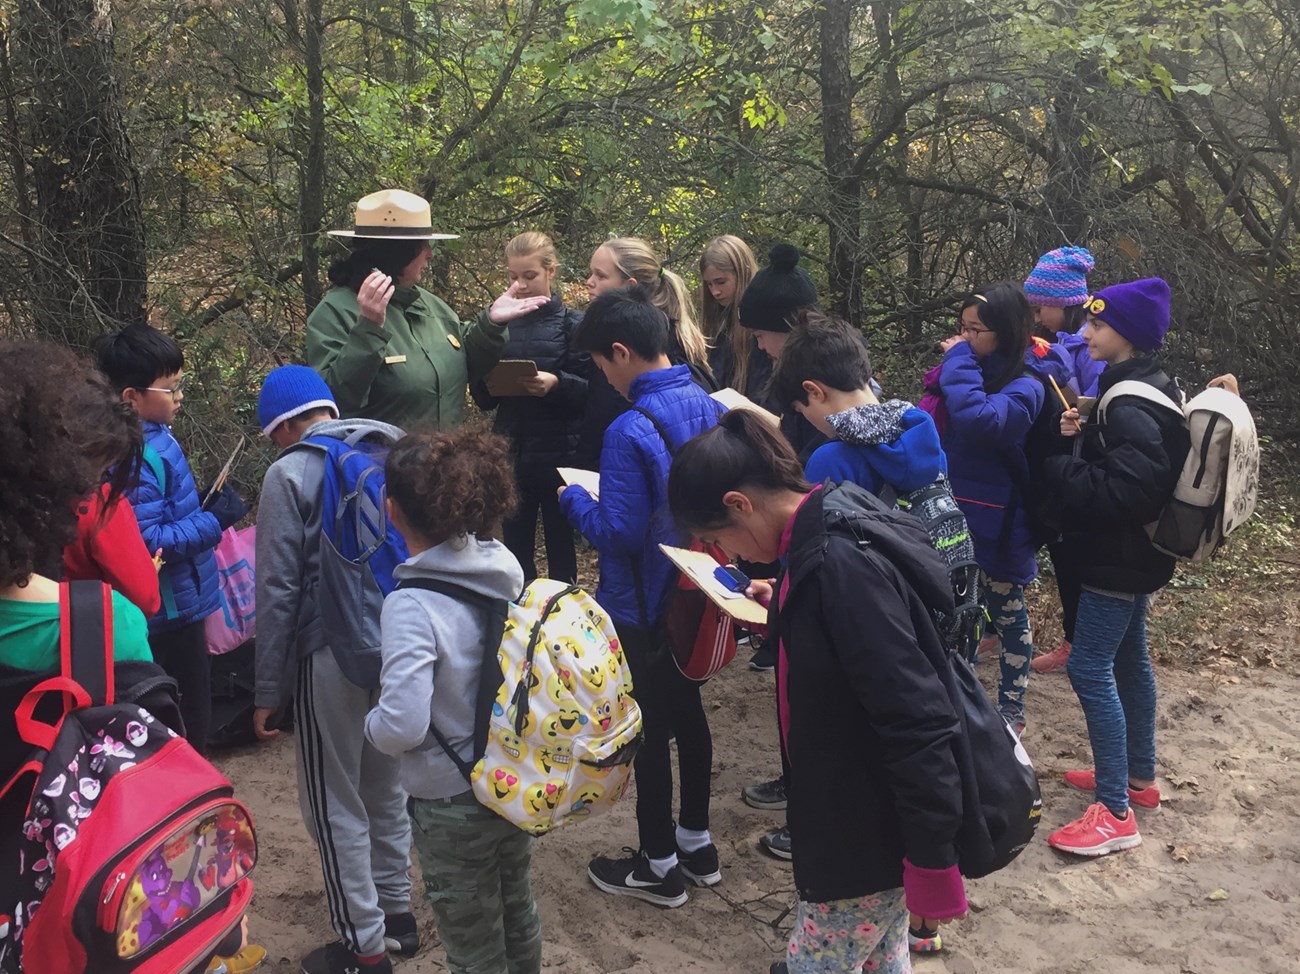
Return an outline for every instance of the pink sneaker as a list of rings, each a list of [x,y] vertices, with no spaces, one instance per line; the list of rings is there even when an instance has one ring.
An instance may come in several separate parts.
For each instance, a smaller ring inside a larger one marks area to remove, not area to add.
[[[1071,651],[1071,643],[1067,640],[1063,640],[1054,649],[1033,659],[1030,664],[1031,671],[1035,673],[1050,673],[1064,669],[1068,661]]]
[[[1151,811],[1159,811],[1161,807],[1161,797],[1158,785],[1153,785],[1141,790],[1128,786],[1127,791],[1130,804]],[[1071,787],[1082,791],[1095,792],[1096,788],[1095,770],[1071,770],[1064,773],[1063,777],[1066,784]]]
[[[1137,829],[1135,814],[1130,810],[1125,819],[1117,819],[1102,803],[1093,803],[1081,818],[1068,824],[1048,837],[1048,844],[1054,848],[1072,854],[1091,857],[1101,856],[1134,848],[1140,845],[1142,841]]]
[[[980,641],[977,648],[977,661],[985,658],[990,655],[1000,655],[1001,651],[1001,643],[1000,636],[994,632],[983,637]]]

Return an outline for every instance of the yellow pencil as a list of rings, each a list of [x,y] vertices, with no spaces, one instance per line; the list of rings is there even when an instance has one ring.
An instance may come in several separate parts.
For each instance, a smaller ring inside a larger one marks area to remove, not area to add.
[[[1060,387],[1054,377],[1049,372],[1048,377],[1051,384],[1063,405],[1066,411],[1073,408],[1064,395]],[[1081,423],[1078,418],[1073,420],[1077,429],[1081,429]]]

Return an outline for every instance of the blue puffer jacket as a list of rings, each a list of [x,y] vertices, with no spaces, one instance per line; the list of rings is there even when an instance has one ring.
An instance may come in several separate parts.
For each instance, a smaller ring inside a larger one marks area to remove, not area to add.
[[[672,454],[650,420],[633,409],[616,418],[604,434],[600,463],[600,499],[593,499],[582,487],[570,487],[561,495],[561,505],[567,517],[598,550],[600,577],[595,597],[617,624],[654,627],[661,621],[675,570],[658,548],[659,543],[682,544],[668,514],[666,492]],[[655,416],[670,436],[674,450],[716,424],[722,408],[694,382],[689,367],[682,365],[646,373],[634,380],[630,390],[634,404]],[[636,582],[637,575],[641,576],[647,615],[642,615]]]
[[[984,391],[985,373],[996,374],[1004,362],[995,354],[979,361],[968,342],[960,342],[947,351],[940,372],[940,390],[949,416],[942,444],[947,457],[954,494],[966,517],[975,544],[976,558],[981,568],[995,581],[1027,584],[1038,575],[1035,548],[1021,492],[1030,477],[1024,442],[1044,403],[1046,375],[1053,374],[1059,383],[1066,379],[1063,362],[1055,354],[1041,358],[1032,350],[1025,355],[1025,372],[994,394]]]
[[[150,633],[168,631],[206,617],[221,607],[213,549],[219,542],[222,530],[215,516],[200,509],[201,501],[188,463],[181,447],[166,425],[145,421],[142,425],[147,452],[151,451],[161,463],[164,483],[160,485],[153,461],[142,465],[139,485],[127,495],[134,509],[146,547],[151,554],[161,549],[164,564],[159,577],[162,608],[149,622]]]
[[[1082,328],[1078,333],[1056,332],[1058,340],[1054,345],[1068,361],[1070,372],[1067,381],[1077,394],[1096,397],[1099,380],[1105,365],[1104,361],[1093,360],[1090,354],[1088,342],[1082,336]]]

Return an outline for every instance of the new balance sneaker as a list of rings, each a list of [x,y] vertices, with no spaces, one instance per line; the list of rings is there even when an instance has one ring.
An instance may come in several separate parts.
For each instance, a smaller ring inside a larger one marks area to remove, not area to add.
[[[788,825],[764,834],[759,841],[760,847],[769,854],[785,861],[792,861],[793,857],[790,833]]]
[[[1159,811],[1161,807],[1161,798],[1158,786],[1153,785],[1143,789],[1135,789],[1131,785],[1126,789],[1130,805],[1149,811]],[[1095,770],[1071,770],[1064,773],[1063,777],[1066,784],[1070,787],[1083,791],[1095,793],[1096,787]]]
[[[1081,818],[1068,824],[1048,837],[1049,845],[1064,852],[1091,857],[1102,856],[1131,849],[1140,845],[1142,841],[1136,825],[1136,817],[1130,809],[1125,819],[1118,819],[1102,803],[1093,803]]]
[[[384,933],[386,947],[391,952],[404,957],[414,956],[420,948],[420,939],[416,919],[411,911],[385,916]]]
[[[1031,660],[1030,668],[1033,673],[1048,673],[1057,672],[1066,668],[1071,651],[1071,643],[1067,640],[1063,640],[1055,648],[1048,652],[1040,655]]]
[[[627,849],[630,855],[620,859],[598,857],[589,862],[588,875],[595,886],[607,893],[635,898],[666,908],[676,908],[686,903],[688,897],[679,867],[672,869],[663,877],[657,876],[644,853]]]
[[[942,941],[938,928],[931,928],[923,925],[918,928],[913,928],[909,926],[908,937],[910,951],[917,953],[936,953],[942,951]]]
[[[697,886],[704,887],[715,885],[721,881],[720,865],[716,847],[711,843],[692,852],[687,852],[678,847],[678,862],[681,873]]]
[[[751,807],[764,810],[784,810],[787,806],[787,797],[784,777],[779,777],[770,781],[750,785],[742,789],[742,801]]]
[[[363,959],[349,949],[342,942],[336,942],[314,950],[303,959],[301,967],[302,974],[392,974],[393,966],[386,953],[374,959]]]

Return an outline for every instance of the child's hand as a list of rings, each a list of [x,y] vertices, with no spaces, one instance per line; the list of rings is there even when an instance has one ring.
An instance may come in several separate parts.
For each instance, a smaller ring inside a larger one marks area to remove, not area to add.
[[[952,348],[958,344],[966,340],[962,335],[958,334],[945,339],[939,343],[940,349],[946,354]]]
[[[276,713],[276,708],[255,708],[252,717],[255,734],[259,740],[269,740],[279,736],[280,731],[276,729],[267,729],[267,723]]]
[[[543,397],[549,394],[558,384],[558,376],[551,372],[540,371],[537,375],[522,379],[520,383],[522,388],[528,395],[536,397]]]
[[[360,316],[376,325],[382,325],[386,317],[386,310],[395,288],[392,278],[375,269],[363,282],[358,291],[357,297]]]
[[[1079,412],[1076,406],[1072,408],[1063,412],[1061,417],[1060,428],[1061,435],[1065,437],[1076,437],[1082,430]]]
[[[752,580],[745,592],[746,596],[753,599],[761,605],[768,606],[770,603],[774,593],[774,588],[772,582],[765,580],[756,580]]]

